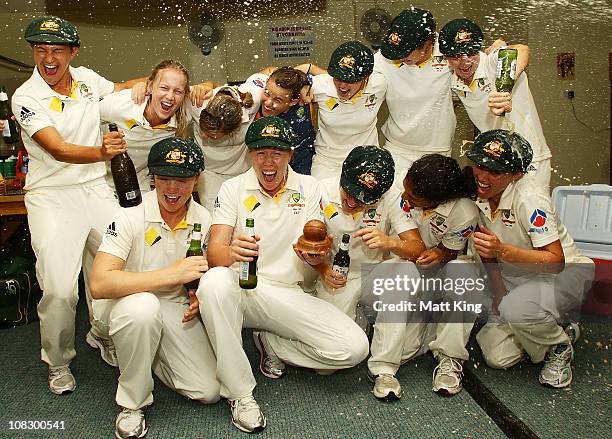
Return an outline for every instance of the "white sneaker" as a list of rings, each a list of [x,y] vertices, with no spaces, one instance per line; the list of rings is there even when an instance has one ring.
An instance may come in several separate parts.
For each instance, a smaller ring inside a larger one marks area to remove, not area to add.
[[[101,358],[108,364],[113,367],[118,367],[118,364],[115,347],[112,340],[99,337],[93,334],[91,330],[86,334],[86,342],[93,348],[100,350]]]
[[[286,373],[286,368],[285,363],[273,354],[270,349],[266,347],[261,332],[253,332],[253,336],[256,348],[257,348],[260,354],[259,368],[262,374],[267,377],[273,379],[278,379],[283,377]]]
[[[117,439],[125,439],[142,438],[148,433],[148,427],[145,420],[143,411],[140,409],[134,409],[123,408],[121,412],[118,415],[116,421],[116,427],[115,434]]]
[[[49,367],[48,374],[48,383],[50,391],[55,394],[60,395],[70,393],[74,391],[76,387],[76,381],[70,370],[69,366],[61,366],[59,367]]]
[[[458,393],[462,390],[462,379],[463,373],[461,360],[438,353],[438,364],[433,372],[433,381],[432,390],[439,394],[447,396],[452,396]]]
[[[368,371],[368,377],[375,382],[374,384],[372,392],[377,399],[388,401],[401,399],[402,394],[402,389],[400,384],[396,377],[392,374],[384,373],[374,376]]]
[[[544,365],[539,376],[539,382],[543,385],[555,388],[563,388],[569,386],[572,381],[572,376],[571,361],[573,357],[573,348],[571,344],[560,344],[552,347],[546,355]]]
[[[251,394],[247,396],[236,400],[228,400],[231,411],[232,420],[232,424],[240,430],[244,432],[251,433],[262,431],[266,426],[267,421],[259,406]]]

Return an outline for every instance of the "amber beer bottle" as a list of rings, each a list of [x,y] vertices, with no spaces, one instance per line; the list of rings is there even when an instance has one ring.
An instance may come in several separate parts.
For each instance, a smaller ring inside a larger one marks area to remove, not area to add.
[[[341,244],[340,242],[339,250],[334,257],[333,263],[332,270],[337,272],[341,274],[345,277],[347,277],[349,269],[350,262],[350,258],[348,250],[349,247],[350,235],[345,233],[342,237]]]
[[[111,171],[120,206],[124,208],[138,206],[142,201],[142,197],[135,168],[131,159],[127,153],[123,153],[117,155],[111,159]],[[109,123],[109,131],[118,131],[118,126],[114,123]]]
[[[203,253],[201,241],[202,238],[201,233],[201,224],[197,223],[194,223],[192,236],[191,238],[190,245],[186,253],[186,257],[195,256],[203,256]],[[184,285],[188,291],[192,289],[195,290],[198,288],[200,279],[198,278]]]
[[[8,98],[5,87],[0,85],[0,120],[4,120],[4,128],[2,134],[3,139],[6,144],[10,144],[18,142],[18,136],[17,132],[16,123],[12,118],[12,113],[10,109]]]
[[[239,286],[243,289],[254,289],[257,285],[257,262],[258,258],[256,255],[251,262],[240,262],[239,275]],[[254,227],[254,218],[246,218],[246,233],[250,236],[255,236]]]

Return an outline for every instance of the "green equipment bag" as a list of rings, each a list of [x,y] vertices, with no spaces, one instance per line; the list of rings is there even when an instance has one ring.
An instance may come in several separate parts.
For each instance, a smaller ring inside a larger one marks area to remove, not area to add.
[[[30,244],[30,237],[27,226],[24,222],[11,237],[0,249],[0,328],[6,328],[29,323],[38,319],[37,312],[37,304],[42,296],[42,292],[38,284],[35,272],[35,264],[36,260]]]

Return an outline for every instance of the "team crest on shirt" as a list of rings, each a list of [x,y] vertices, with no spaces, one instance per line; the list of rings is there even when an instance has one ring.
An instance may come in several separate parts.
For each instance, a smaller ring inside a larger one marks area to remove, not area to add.
[[[401,42],[401,38],[399,34],[396,32],[389,34],[388,41],[389,43],[395,45],[395,46],[399,46]]]
[[[367,108],[371,111],[375,109],[376,104],[377,100],[377,96],[375,94],[371,94],[366,98],[365,107]]]
[[[296,111],[296,115],[299,119],[299,121],[302,121],[305,115],[305,110],[303,106],[299,106],[299,107]]]
[[[546,226],[547,218],[546,213],[542,210],[536,208],[532,214],[530,218],[530,223],[532,227],[529,228],[528,233],[533,233],[531,232],[539,233],[543,233],[548,231],[548,227]]]
[[[507,227],[512,227],[516,222],[515,216],[514,215],[510,209],[508,209],[502,211],[502,218],[501,220],[503,224]]]
[[[279,138],[280,136],[280,129],[275,126],[276,125],[270,124],[268,125],[267,125],[261,130],[260,135],[263,137],[270,137]]]
[[[363,227],[372,227],[378,225],[381,221],[381,215],[376,208],[372,208],[364,211],[362,217]]]
[[[371,172],[367,172],[362,174],[358,177],[358,181],[365,186],[371,189],[375,188],[378,184],[378,182],[376,179],[376,175]]]
[[[479,88],[482,92],[488,93],[492,91],[492,88],[491,83],[484,78],[478,78],[476,81]]]
[[[265,84],[259,79],[255,79],[252,81],[254,85],[260,88],[264,88]]]
[[[339,60],[338,65],[345,68],[352,69],[354,66],[356,61],[354,57],[350,54],[348,54],[344,56]]]
[[[433,215],[430,219],[429,223],[430,227],[434,234],[439,235],[443,234],[445,233],[448,226],[445,223],[445,218],[439,215]]]
[[[457,32],[455,38],[455,43],[459,44],[462,43],[468,42],[472,40],[472,33],[463,28],[460,28]]]
[[[39,30],[56,32],[59,31],[60,26],[56,21],[52,20],[47,20],[42,22],[39,28]]]
[[[303,193],[303,189],[300,184],[300,191],[291,193],[288,201],[287,206],[290,207],[295,215],[299,215],[302,211],[305,206],[305,197]]]
[[[447,63],[443,56],[433,56],[431,66],[432,64],[432,69],[436,72],[443,72],[447,66]]]
[[[489,142],[484,146],[483,150],[491,155],[495,157],[499,157],[505,150],[502,143],[499,139],[496,139]]]
[[[82,97],[87,100],[92,101],[93,99],[93,93],[85,83],[80,83],[79,86],[79,92]]]
[[[469,225],[469,226],[461,230],[453,232],[452,235],[460,238],[467,239],[474,232],[475,228],[473,225]]]
[[[165,159],[166,163],[177,164],[183,164],[185,161],[186,155],[177,148],[172,149],[174,150],[169,151],[166,155]]]

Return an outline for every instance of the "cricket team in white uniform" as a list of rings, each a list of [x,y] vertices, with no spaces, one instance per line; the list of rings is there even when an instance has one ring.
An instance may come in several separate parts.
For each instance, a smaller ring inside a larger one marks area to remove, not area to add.
[[[87,68],[69,66],[81,44],[75,27],[59,17],[38,17],[25,30],[36,64],[32,77],[14,92],[12,104],[30,160],[25,199],[43,297],[39,305],[42,359],[49,365],[49,389],[57,395],[74,391],[77,383],[68,366],[74,358],[74,321],[81,267],[87,282],[91,326],[86,342],[101,350],[103,359],[120,370],[116,401],[121,408],[115,430],[117,438],[144,437],[148,430],[143,409],[153,402],[153,372],[169,387],[191,399],[214,404],[221,396],[229,401],[232,423],[242,431],[255,432],[266,428],[267,420],[252,393],[257,383],[242,344],[242,328],[251,328],[260,356],[259,370],[269,378],[282,378],[289,365],[310,368],[323,375],[357,365],[371,353],[368,370],[377,399],[399,399],[403,393],[395,372],[407,360],[430,350],[438,361],[432,385],[435,392],[451,395],[461,391],[462,364],[470,359],[466,346],[477,315],[458,320],[414,322],[407,312],[380,312],[375,321],[371,348],[365,332],[355,323],[357,304],[366,299],[369,273],[360,269],[366,264],[389,271],[398,266],[414,275],[444,278],[453,265],[469,265],[472,279],[486,271],[477,261],[455,262],[473,236],[476,256],[499,281],[488,296],[489,319],[476,338],[490,367],[508,368],[527,356],[534,362],[544,362],[539,382],[557,388],[571,384],[572,341],[559,324],[564,314],[582,302],[586,283],[593,275],[592,261],[582,256],[553,211],[549,195],[550,155],[522,66],[512,95],[493,92],[497,52],[482,53],[482,33],[476,24],[466,19],[453,20],[438,33],[431,12],[412,7],[394,18],[379,54],[356,42],[343,43],[332,55],[327,71],[310,78],[319,117],[312,177],[294,172],[288,164],[297,141],[288,123],[271,115],[254,120],[264,93],[265,75],[253,75],[240,88],[216,87],[208,99],[223,90],[240,102],[248,91],[255,103],[244,107],[240,126],[233,135],[217,140],[200,135],[200,116],[207,106],[188,103],[189,77],[177,85],[175,97],[161,97],[154,118],[147,117],[156,92],[149,77],[146,103],[135,104],[129,88],[146,78],[115,85]],[[307,220],[322,219],[333,237],[332,256],[344,232],[351,235],[349,277],[331,270],[330,253],[307,254],[293,248]],[[145,194],[141,206],[121,210],[107,181],[105,163],[128,148]],[[483,131],[468,154],[475,170],[459,183],[458,166],[449,156],[455,124],[451,95],[457,93],[474,124]],[[433,187],[406,173],[413,166],[444,161],[450,168],[447,184],[463,188],[441,199]],[[257,258],[258,287],[248,290],[239,288],[237,264]],[[196,222],[201,224],[208,257],[184,257]],[[178,113],[192,126],[197,143],[176,137]],[[377,112],[386,100],[390,115],[382,128],[386,143],[378,147]],[[532,260],[541,254],[545,262],[566,267],[534,274]],[[306,271],[317,272],[315,292],[307,293],[301,287]],[[101,135],[100,122],[117,122],[121,132]],[[246,218],[255,219],[255,237],[245,233]],[[461,62],[471,57],[477,60],[471,76]],[[201,277],[198,289],[186,291],[183,284]],[[191,198],[195,189],[211,212]],[[475,186],[472,192],[463,189],[464,179]],[[537,290],[538,300],[525,303]]]

